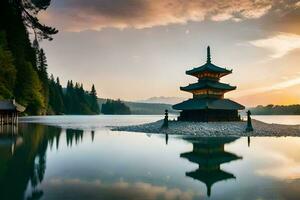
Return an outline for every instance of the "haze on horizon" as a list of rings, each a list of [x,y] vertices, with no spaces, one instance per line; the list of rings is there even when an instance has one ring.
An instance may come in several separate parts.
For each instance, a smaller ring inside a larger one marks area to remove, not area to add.
[[[62,1],[52,0],[50,8],[43,12],[40,17],[44,23],[54,26],[60,31],[51,42],[45,41],[41,44],[47,53],[49,72],[60,78],[64,84],[69,79],[81,82],[88,88],[94,83],[101,98],[120,98],[124,100],[140,100],[156,96],[177,97],[189,98],[191,94],[179,90],[180,87],[197,80],[184,74],[186,70],[204,64],[206,57],[206,47],[210,44],[212,55],[212,62],[217,65],[232,69],[234,73],[222,79],[222,82],[237,86],[237,90],[226,94],[226,96],[248,106],[272,104],[300,104],[300,0],[263,0],[259,1],[247,0],[221,0],[217,1],[195,0],[186,1],[176,0],[68,0]]]

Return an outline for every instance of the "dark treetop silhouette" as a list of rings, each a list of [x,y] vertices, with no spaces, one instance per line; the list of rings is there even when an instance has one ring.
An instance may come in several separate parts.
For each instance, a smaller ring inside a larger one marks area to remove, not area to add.
[[[237,89],[236,87],[226,84],[219,82],[220,78],[233,72],[232,71],[215,65],[211,63],[210,47],[208,45],[207,50],[207,62],[203,65],[194,69],[186,71],[186,74],[194,76],[198,78],[198,82],[189,85],[185,87],[180,87],[181,90],[193,93],[193,98],[175,105],[172,107],[177,110],[182,110],[178,119],[182,121],[236,121],[240,120],[238,114],[238,110],[244,109],[245,107],[235,102],[228,99],[224,99],[224,94],[229,91]]]
[[[122,115],[131,114],[130,108],[123,102],[120,100],[111,100],[109,99],[105,102],[107,103],[102,104],[101,111],[101,113],[106,114],[118,114]]]

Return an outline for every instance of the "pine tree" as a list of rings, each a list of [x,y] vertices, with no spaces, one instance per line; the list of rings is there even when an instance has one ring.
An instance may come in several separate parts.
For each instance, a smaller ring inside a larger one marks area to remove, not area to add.
[[[92,112],[96,114],[99,114],[100,112],[98,103],[97,99],[98,99],[96,90],[94,85],[93,83],[90,94],[91,98],[91,102],[90,103]]]
[[[44,98],[44,104],[47,105],[48,105],[49,93],[49,83],[47,69],[47,61],[46,56],[43,49],[41,49],[38,51],[37,64],[38,73],[42,86],[42,91]],[[46,111],[48,110],[45,109],[43,114],[46,114]]]
[[[97,93],[94,85],[93,83],[91,90],[91,95],[95,97],[97,97]]]
[[[59,78],[57,76],[56,83],[57,98],[56,100],[57,110],[56,110],[58,114],[61,114],[65,112],[64,104],[63,99],[63,93],[62,86],[61,86]]]
[[[20,93],[18,94],[20,103],[21,103],[27,107],[25,111],[29,114],[35,114],[39,115],[43,113],[45,109],[44,98],[41,91],[42,89],[40,81],[37,73],[33,68],[32,64],[28,62],[26,63],[25,63],[22,69],[22,70],[18,72],[23,74],[22,79],[20,77],[17,83]]]
[[[15,84],[16,76],[16,70],[13,62],[14,62],[12,54],[8,49],[7,51],[7,46],[6,37],[4,32],[0,32],[0,99],[5,98],[13,98],[13,91],[12,93]]]
[[[65,109],[63,100],[64,98],[63,94],[62,87],[60,84],[59,78],[56,79],[56,83],[53,75],[50,76],[49,85],[49,100],[48,113],[51,114],[61,114],[65,113]]]

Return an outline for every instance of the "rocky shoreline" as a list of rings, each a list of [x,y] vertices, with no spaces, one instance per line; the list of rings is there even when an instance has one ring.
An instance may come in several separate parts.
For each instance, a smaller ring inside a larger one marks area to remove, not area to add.
[[[256,120],[252,120],[254,131],[250,132],[245,132],[246,126],[246,122],[208,122],[210,123],[202,122],[191,122],[169,121],[169,128],[161,128],[164,120],[160,120],[155,122],[146,124],[127,126],[120,126],[110,128],[114,131],[140,132],[145,133],[163,134],[186,135],[190,135],[202,137],[232,136],[289,136],[300,136],[300,125],[290,125],[270,124],[266,123]]]

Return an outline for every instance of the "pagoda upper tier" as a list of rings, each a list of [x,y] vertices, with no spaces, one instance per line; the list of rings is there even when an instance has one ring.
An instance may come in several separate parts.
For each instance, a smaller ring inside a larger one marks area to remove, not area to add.
[[[235,90],[236,88],[236,86],[232,86],[228,84],[218,82],[214,81],[206,80],[200,80],[196,83],[190,84],[189,85],[184,87],[180,87],[181,90],[186,91],[190,91],[204,89],[210,89],[223,90],[228,91]]]
[[[231,85],[219,82],[220,78],[233,72],[232,71],[225,68],[219,67],[211,63],[211,59],[210,48],[208,45],[207,50],[207,62],[203,65],[194,69],[186,71],[186,74],[194,76],[198,78],[198,82],[197,83],[189,84],[190,85],[184,87],[180,87],[181,90],[193,93],[193,97],[196,98],[205,98],[209,97],[216,98],[224,98],[224,93],[236,89],[236,87]]]
[[[211,63],[211,59],[210,48],[208,45],[207,50],[207,60],[205,64],[199,67],[194,68],[185,72],[187,73],[185,74],[194,76],[200,79],[211,79],[218,80],[222,77],[231,73],[232,73],[232,70],[229,70],[225,68],[217,66]]]

